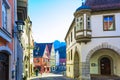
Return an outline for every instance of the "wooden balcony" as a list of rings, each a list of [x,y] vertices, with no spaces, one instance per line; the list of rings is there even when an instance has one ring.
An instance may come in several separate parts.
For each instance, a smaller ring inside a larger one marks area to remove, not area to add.
[[[76,42],[80,43],[83,42],[87,43],[87,42],[91,41],[91,30],[78,30],[77,32],[76,30],[75,36]]]

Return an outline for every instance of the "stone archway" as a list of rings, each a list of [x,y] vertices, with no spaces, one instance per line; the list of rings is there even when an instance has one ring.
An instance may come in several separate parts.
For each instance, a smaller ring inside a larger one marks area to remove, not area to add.
[[[75,52],[74,59],[74,78],[78,78],[79,76],[79,56],[78,52]]]
[[[119,68],[118,64],[117,66],[118,62],[116,62],[120,60],[120,55],[119,57],[120,53],[120,49],[114,46],[108,44],[108,43],[104,43],[102,44],[98,46],[97,46],[91,50],[88,54],[86,58],[86,62],[90,62],[90,74],[94,74],[107,75],[120,75],[118,74],[116,73],[119,72],[120,72],[118,68]],[[104,68],[103,70],[101,69]]]
[[[102,43],[102,44],[97,46],[91,50],[89,52],[86,58],[86,62],[89,62],[91,57],[96,51],[104,48],[113,50],[114,51],[119,55],[120,55],[120,49],[111,45],[110,45],[107,43]]]

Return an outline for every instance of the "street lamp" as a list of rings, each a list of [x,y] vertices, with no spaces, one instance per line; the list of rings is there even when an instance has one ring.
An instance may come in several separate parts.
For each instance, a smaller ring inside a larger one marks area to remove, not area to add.
[[[17,29],[19,32],[23,32],[23,26],[25,25],[24,22],[25,21],[19,20],[15,22],[17,25]]]
[[[17,26],[17,30],[14,28],[12,31],[12,35],[13,37],[15,32],[16,33],[19,35],[22,31],[23,33],[23,26],[25,25],[24,21],[20,20],[16,21],[15,22]]]

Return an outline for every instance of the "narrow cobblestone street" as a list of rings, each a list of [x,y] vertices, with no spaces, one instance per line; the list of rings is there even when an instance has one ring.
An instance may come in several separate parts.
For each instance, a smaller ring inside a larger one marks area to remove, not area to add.
[[[40,75],[36,77],[33,77],[29,80],[76,80],[74,79],[68,78],[64,76],[61,74],[56,74],[48,73],[46,74],[42,74],[42,76]]]

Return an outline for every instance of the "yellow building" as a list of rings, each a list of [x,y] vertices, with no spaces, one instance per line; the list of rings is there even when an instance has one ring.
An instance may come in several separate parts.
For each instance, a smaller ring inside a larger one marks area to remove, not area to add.
[[[25,20],[24,33],[22,34],[22,38],[21,38],[24,49],[23,60],[23,76],[27,78],[28,79],[32,76],[33,72],[33,52],[34,42],[32,34],[32,23],[29,17]]]
[[[17,11],[18,17],[17,15],[18,20],[20,20],[24,21],[23,33],[22,33],[20,37],[20,41],[23,43],[21,44],[23,48],[22,60],[23,64],[22,63],[23,66],[23,70],[22,68],[23,71],[21,72],[23,72],[21,76],[24,76],[22,77],[28,79],[32,76],[33,72],[33,52],[34,42],[32,34],[32,23],[29,17],[28,16],[28,0],[17,0]]]
[[[34,41],[32,33],[32,23],[30,22],[31,24],[28,29],[28,33],[29,31],[28,35],[28,39],[29,41],[28,42],[29,46],[28,44],[29,56],[29,60],[30,58],[29,63],[29,71],[30,75],[29,73],[30,77],[33,76],[34,71],[33,68],[34,67],[33,60],[33,51],[34,45]],[[30,21],[30,19],[28,20]]]
[[[17,49],[18,58],[17,62],[18,60],[17,64],[18,64],[17,68],[19,68],[19,70],[17,74],[18,78],[17,76],[17,80],[22,80],[20,79],[27,78],[29,76],[26,71],[28,70],[24,68],[28,68],[28,65],[23,64],[25,63],[25,58],[27,61],[28,58],[24,56],[29,54],[28,53],[28,52],[26,48],[28,43],[28,37],[26,31],[27,23],[26,22],[28,15],[28,11],[27,13],[28,9],[28,0],[17,0],[17,18],[19,21],[23,21],[24,23],[22,34],[21,32],[20,35],[18,35],[19,40],[17,41],[22,43],[20,44],[22,47],[22,53],[20,52],[20,48]]]
[[[86,2],[82,4],[79,8],[77,8],[74,14],[74,19],[66,35],[65,40],[67,44],[67,57],[66,68],[67,66],[66,75],[69,77],[73,78],[77,78],[80,80],[92,80],[93,77],[98,76],[98,78],[105,76],[110,76],[108,77],[114,76],[119,76],[120,78],[120,63],[119,65],[120,57],[120,22],[119,24],[120,18],[120,11],[119,9],[120,5],[120,0],[86,0]],[[110,78],[112,79],[114,77]]]

